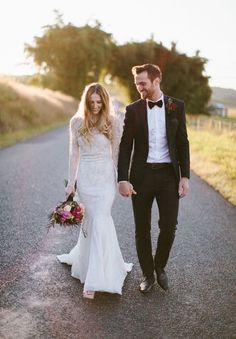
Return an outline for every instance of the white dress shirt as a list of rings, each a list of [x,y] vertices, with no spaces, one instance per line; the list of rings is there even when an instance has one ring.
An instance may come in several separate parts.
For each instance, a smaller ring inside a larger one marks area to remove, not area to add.
[[[163,94],[158,100],[164,101],[162,107],[154,106],[151,110],[148,105],[148,100],[146,100],[147,108],[148,131],[149,135],[149,149],[147,161],[149,163],[171,163],[167,141],[166,130],[165,107]]]

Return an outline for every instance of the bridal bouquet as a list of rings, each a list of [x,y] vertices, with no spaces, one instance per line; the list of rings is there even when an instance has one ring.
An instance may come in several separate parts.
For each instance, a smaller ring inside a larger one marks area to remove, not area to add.
[[[83,204],[73,200],[73,194],[69,195],[66,201],[62,202],[54,208],[48,217],[49,219],[49,223],[48,228],[53,227],[57,224],[63,226],[81,226],[83,219],[85,210]],[[86,237],[86,234],[82,226],[81,228],[82,230],[85,237]],[[76,183],[75,185],[75,191],[76,189]]]

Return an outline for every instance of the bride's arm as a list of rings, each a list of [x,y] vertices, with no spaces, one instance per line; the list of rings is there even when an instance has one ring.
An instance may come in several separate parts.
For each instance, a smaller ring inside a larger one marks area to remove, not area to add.
[[[116,116],[114,116],[112,120],[112,156],[115,166],[116,169],[117,167],[118,161],[119,147],[121,139],[122,133],[122,123],[120,119]]]
[[[77,141],[78,137],[78,131],[80,123],[79,122],[79,118],[77,117],[73,117],[70,121],[69,136],[69,162],[68,179],[68,183],[67,188],[74,188],[75,183],[77,176],[79,160],[79,146]]]

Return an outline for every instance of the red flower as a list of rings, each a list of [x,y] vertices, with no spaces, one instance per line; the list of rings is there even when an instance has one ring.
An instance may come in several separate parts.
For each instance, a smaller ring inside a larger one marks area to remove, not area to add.
[[[79,207],[81,206],[77,206],[72,212],[71,210],[71,214],[76,218],[76,221],[81,221],[83,217],[83,210]]]
[[[169,98],[167,103],[166,106],[166,107],[168,111],[166,112],[170,113],[171,111],[175,111],[177,107],[177,104],[174,102],[173,101],[171,98]]]

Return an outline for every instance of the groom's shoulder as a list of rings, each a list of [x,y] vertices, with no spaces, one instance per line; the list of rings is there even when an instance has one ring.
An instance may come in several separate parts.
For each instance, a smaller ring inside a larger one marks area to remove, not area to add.
[[[164,95],[165,100],[167,100],[167,101],[171,99],[172,101],[178,103],[182,105],[184,104],[184,101],[183,100],[172,96],[166,95]]]
[[[143,99],[139,99],[135,101],[126,106],[126,109],[130,110],[128,109],[131,109],[132,110],[143,104],[144,100]]]

